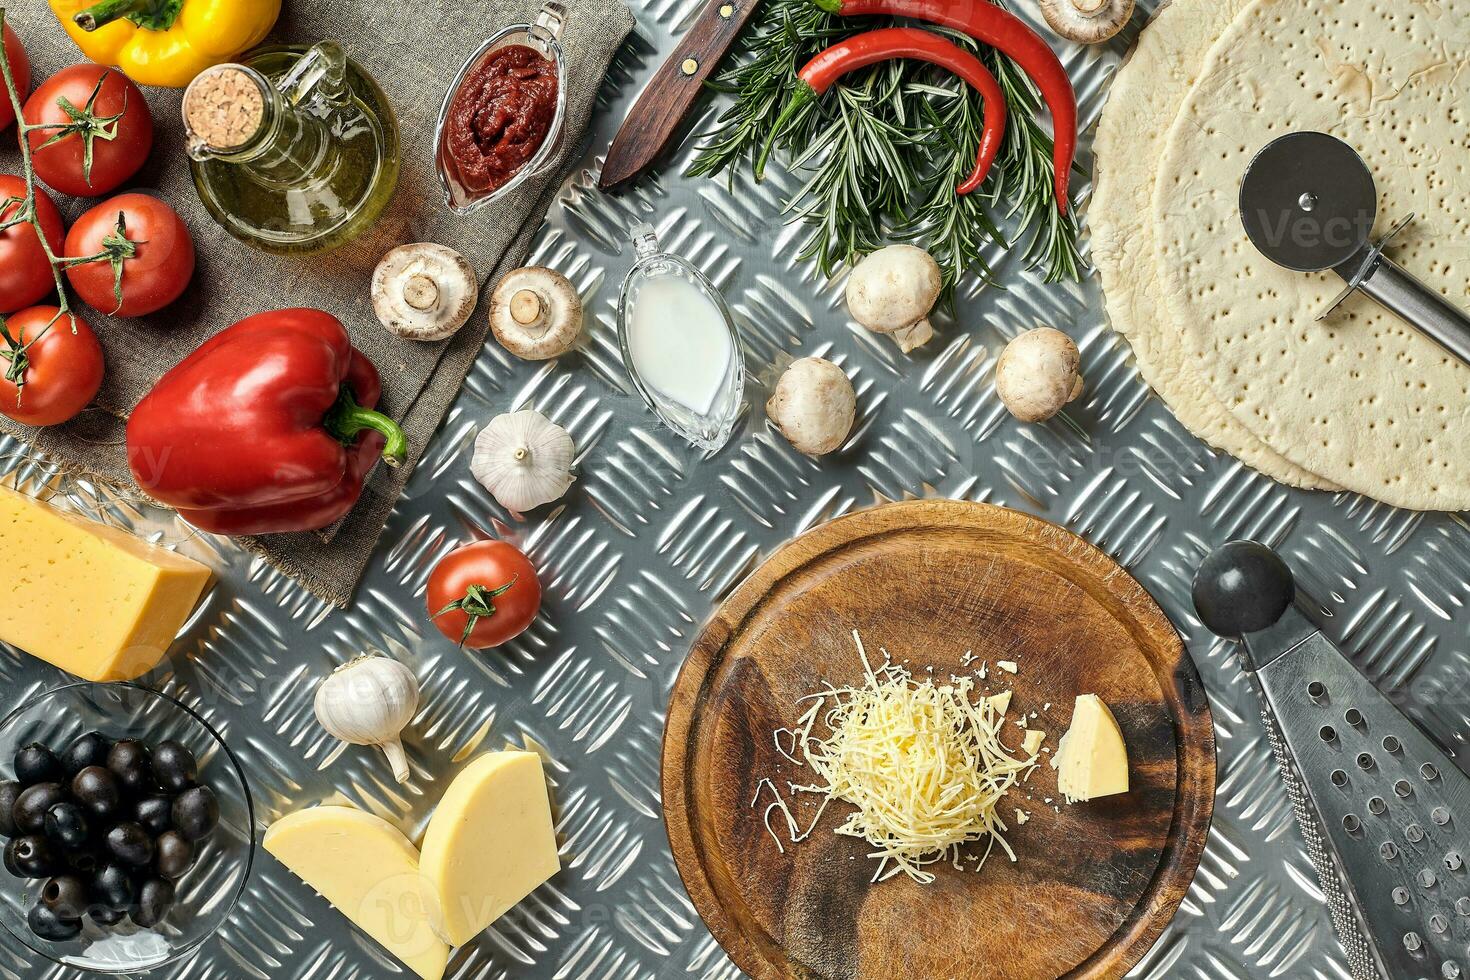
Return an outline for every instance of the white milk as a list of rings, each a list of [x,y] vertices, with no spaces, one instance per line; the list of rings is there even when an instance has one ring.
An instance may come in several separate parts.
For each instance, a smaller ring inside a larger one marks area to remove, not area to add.
[[[627,333],[628,351],[638,378],[665,398],[700,416],[709,415],[724,392],[735,354],[730,330],[721,312],[697,285],[677,275],[658,275],[645,279],[637,290],[628,320]]]

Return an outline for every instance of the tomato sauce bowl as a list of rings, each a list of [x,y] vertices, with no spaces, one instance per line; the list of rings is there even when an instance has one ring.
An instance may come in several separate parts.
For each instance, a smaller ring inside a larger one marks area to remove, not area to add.
[[[436,162],[447,206],[457,214],[470,214],[507,195],[527,180],[548,170],[564,143],[567,79],[565,58],[560,42],[566,11],[561,3],[549,0],[542,7],[534,23],[510,25],[487,40],[464,63],[445,94],[435,132]]]

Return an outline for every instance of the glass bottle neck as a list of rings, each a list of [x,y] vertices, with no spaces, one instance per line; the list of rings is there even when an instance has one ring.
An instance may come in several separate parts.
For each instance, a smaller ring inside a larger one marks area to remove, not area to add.
[[[282,187],[299,186],[331,168],[334,145],[327,122],[310,108],[309,90],[292,90],[296,97],[290,99],[271,79],[244,65],[226,65],[212,71],[215,78],[195,80],[201,88],[197,113],[189,105],[193,89],[186,94],[185,119],[189,134],[189,153],[194,159],[247,167],[259,180]],[[330,95],[346,95],[333,86]]]
[[[324,167],[331,148],[331,140],[325,123],[301,108],[290,106],[274,87],[267,85],[264,119],[256,135],[243,146],[232,151],[210,153],[211,157],[225,163],[248,166],[252,171],[274,183],[289,185],[305,182]]]

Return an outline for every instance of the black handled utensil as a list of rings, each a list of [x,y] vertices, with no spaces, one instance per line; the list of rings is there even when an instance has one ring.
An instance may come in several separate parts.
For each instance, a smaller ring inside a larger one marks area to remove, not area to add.
[[[1355,980],[1417,980],[1421,978],[1462,978],[1470,968],[1470,834],[1470,779],[1294,606],[1295,586],[1291,571],[1274,551],[1256,542],[1235,541],[1207,556],[1194,579],[1193,598],[1200,619],[1216,634],[1242,640],[1241,665],[1260,696],[1265,727]]]

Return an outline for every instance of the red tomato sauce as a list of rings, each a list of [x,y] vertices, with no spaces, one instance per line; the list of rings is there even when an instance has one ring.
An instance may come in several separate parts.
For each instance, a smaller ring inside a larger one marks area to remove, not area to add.
[[[546,139],[557,111],[558,95],[557,69],[552,61],[526,45],[508,45],[489,54],[468,74],[451,103],[443,148],[465,189],[477,192],[490,192],[505,184],[533,157]]]

